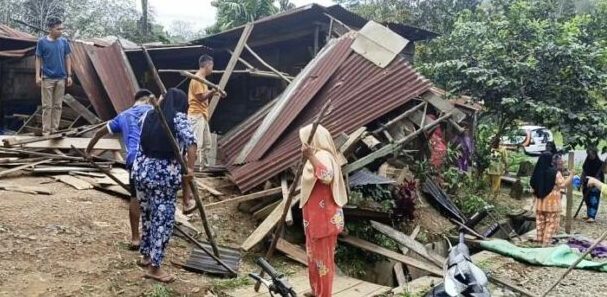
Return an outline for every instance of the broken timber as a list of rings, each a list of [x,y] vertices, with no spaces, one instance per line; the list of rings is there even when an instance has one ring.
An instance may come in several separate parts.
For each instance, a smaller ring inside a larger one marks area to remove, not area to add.
[[[416,137],[420,134],[432,128],[437,125],[444,120],[452,116],[451,112],[442,116],[436,120],[421,127],[414,132],[408,135],[404,138],[394,143],[386,145],[364,157],[349,164],[344,167],[344,173],[351,173],[364,167],[375,161],[377,159],[381,158],[399,150],[401,147]]]
[[[237,197],[229,199],[224,200],[219,202],[211,203],[205,205],[207,208],[216,206],[232,202],[243,202],[262,198],[282,193],[282,191],[280,187],[276,187],[278,188],[273,188],[271,189],[258,192]]]
[[[38,165],[48,163],[52,161],[53,160],[48,159],[46,160],[44,160],[36,162],[23,165],[19,166],[9,169],[5,170],[0,172],[0,177],[4,176],[10,173],[14,172],[28,168],[37,166]]]
[[[10,191],[27,193],[38,194],[51,195],[54,193],[46,188],[34,186],[23,186],[4,184],[0,184],[0,189],[8,191]]]
[[[276,249],[280,251],[286,255],[293,260],[305,266],[308,266],[307,255],[306,251],[298,245],[293,244],[289,242],[282,238],[279,238],[277,244]]]
[[[67,137],[60,139],[51,139],[23,144],[22,147],[29,148],[46,148],[51,149],[55,148],[60,149],[70,149],[72,145],[80,149],[85,149],[90,141],[90,138],[78,138]],[[105,139],[100,139],[95,148],[101,150],[118,150],[118,151],[122,149],[119,140],[111,138],[107,138]],[[8,139],[13,139],[17,141],[24,140],[31,140],[35,138],[28,136],[0,136],[0,140],[5,143],[7,142],[4,140],[11,141]]]
[[[53,178],[70,186],[78,190],[80,190],[93,189],[93,185],[85,181],[75,177],[68,175],[60,175],[58,176],[53,176]]]
[[[242,244],[241,247],[244,251],[249,251],[253,247],[263,240],[264,237],[272,231],[272,230],[279,222],[286,204],[284,199],[257,228]],[[298,203],[301,196],[299,194],[293,198],[290,207],[291,207]],[[279,187],[279,193],[282,192]]]
[[[398,253],[387,249],[364,240],[355,237],[349,236],[340,236],[339,239],[341,241],[362,249],[384,256],[393,260],[401,262],[405,264],[428,272],[434,275],[442,277],[443,273],[442,269],[436,267],[415,259]]]
[[[89,123],[93,124],[97,124],[102,122],[96,115],[79,102],[73,97],[69,94],[65,94],[63,101],[65,103],[71,108],[79,114],[82,118],[86,119]]]
[[[396,230],[386,225],[379,223],[375,221],[371,221],[372,227],[387,236],[391,238],[397,242],[423,257],[429,260],[433,263],[439,267],[443,265],[443,259],[437,258],[433,255],[429,253],[424,245],[413,239],[403,233]]]
[[[414,240],[415,244],[408,240],[398,240],[404,238],[409,238],[404,234],[396,230],[392,229],[389,233],[383,233],[389,236],[393,239],[411,249],[412,251],[419,250],[421,243]],[[495,283],[506,287],[512,290],[522,294],[526,296],[530,296],[535,297],[536,295],[521,287],[514,285],[507,281],[497,277],[490,275],[488,275],[489,280]],[[446,259],[439,255],[431,251],[428,251],[424,246],[425,253],[417,253],[437,267],[443,267],[443,263],[445,263]],[[376,222],[373,227],[379,226]],[[443,276],[442,271],[439,276]],[[392,237],[393,234],[396,237]]]
[[[252,31],[254,26],[252,22],[246,24],[244,28],[241,36],[225,69],[225,71],[220,80],[219,85],[219,89],[225,89],[229,79],[235,67],[247,41]],[[210,120],[214,112],[219,100],[220,96],[216,94],[212,98],[209,105],[209,114],[208,118]]]
[[[250,54],[254,57],[263,65],[279,76],[288,83],[291,83],[292,80],[283,75],[282,73],[274,68],[266,62],[256,53],[245,43],[244,47],[245,47]]]

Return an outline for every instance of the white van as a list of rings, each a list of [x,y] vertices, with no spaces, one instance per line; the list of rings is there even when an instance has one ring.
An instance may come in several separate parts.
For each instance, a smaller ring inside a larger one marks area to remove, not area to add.
[[[548,129],[542,126],[526,125],[524,126],[520,126],[518,130],[511,135],[502,137],[501,144],[504,146],[512,149],[516,149],[522,147],[525,153],[532,155],[538,155],[546,150],[546,143],[554,141],[552,132]]]

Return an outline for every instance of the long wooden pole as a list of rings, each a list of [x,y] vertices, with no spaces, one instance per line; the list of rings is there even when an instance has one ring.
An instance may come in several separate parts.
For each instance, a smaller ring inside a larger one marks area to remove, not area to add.
[[[245,43],[245,47],[250,54],[254,57],[263,65],[273,72],[275,73],[288,83],[291,83],[291,80],[288,78],[281,72],[274,68],[265,61],[256,53],[246,44]]]
[[[82,157],[86,160],[94,167],[102,172],[117,183],[128,192],[130,193],[131,189],[130,187],[125,185],[122,181],[112,174],[110,170],[106,168],[101,167],[83,152],[72,145],[71,148],[73,150]]]
[[[209,226],[205,210],[199,195],[198,189],[192,179],[187,181],[197,205],[206,235],[216,257],[220,257],[219,250],[217,247],[214,237]],[[182,171],[185,175],[187,172],[187,165],[181,154],[178,144],[170,130],[166,119],[156,99],[154,97],[151,101],[156,113],[159,115],[161,125],[165,134],[169,137],[175,157],[181,165]],[[144,55],[150,69],[159,88],[166,94],[166,88],[162,82],[154,65],[152,60],[144,46]]]
[[[573,214],[573,187],[571,182],[567,187],[566,200],[566,220],[565,229],[567,234],[571,234]],[[568,155],[568,168],[571,175],[571,173],[574,167],[574,153],[572,150]]]
[[[269,260],[272,257],[279,239],[280,238],[284,228],[286,218],[291,207],[292,202],[297,185],[300,178],[302,174],[305,163],[303,155],[299,161],[295,177],[292,183],[289,188],[288,195],[284,205],[284,208],[277,226],[275,230],[273,238],[270,247],[266,253],[265,258]],[[311,142],[321,121],[327,112],[333,100],[329,99],[324,105],[321,110],[317,118],[313,123],[311,132],[306,142],[308,146]],[[261,284],[260,282],[257,282],[255,286],[255,291],[258,291]],[[259,275],[263,277],[265,271],[261,270]]]
[[[568,269],[562,274],[560,278],[555,281],[550,288],[545,291],[541,296],[545,296],[557,286],[584,258],[599,244],[607,237],[607,231],[602,234],[600,238],[595,241],[586,251],[586,252],[581,255],[574,263],[570,265]]]

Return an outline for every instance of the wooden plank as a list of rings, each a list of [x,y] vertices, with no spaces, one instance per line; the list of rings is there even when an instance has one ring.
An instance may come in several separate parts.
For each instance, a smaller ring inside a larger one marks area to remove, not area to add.
[[[347,141],[341,146],[339,150],[346,156],[350,154],[355,147],[355,145],[366,131],[366,127],[361,127],[349,135]]]
[[[72,145],[79,149],[86,149],[87,146],[91,138],[86,138],[64,137],[66,138],[49,140],[25,144],[21,147],[29,148],[70,149]],[[99,140],[95,147],[96,149],[103,150],[122,150],[119,139],[113,138],[105,138]],[[5,139],[13,138],[14,137],[17,141],[27,139],[31,139],[31,136],[8,136],[4,135],[0,136],[0,140],[4,142]]]
[[[241,36],[225,69],[225,71],[220,80],[219,84],[218,84],[221,90],[224,90],[235,67],[247,41],[252,31],[254,26],[252,22],[246,24],[244,28]],[[210,121],[220,98],[220,95],[214,95],[210,102],[208,113],[209,112],[208,120]]]
[[[271,232],[272,229],[277,225],[281,218],[284,208],[286,201],[283,200],[272,212],[258,227],[242,244],[241,247],[244,251],[249,251],[253,247],[263,240],[264,237]],[[292,199],[291,207],[295,205],[299,202],[301,195],[299,194]],[[279,187],[279,191],[281,191]]]
[[[207,161],[209,166],[215,166],[217,163],[217,153],[218,137],[216,133],[211,133],[211,148],[207,156]]]
[[[89,172],[77,171],[70,171],[69,174],[71,175],[75,175],[86,176],[96,178],[102,178],[106,177],[106,175],[102,173]]]
[[[345,165],[343,172],[347,173],[351,173],[366,166],[371,163],[378,159],[389,155],[398,150],[405,144],[412,140],[416,137],[423,132],[428,130],[432,128],[437,125],[444,120],[448,119],[452,114],[447,114],[442,116],[436,120],[423,126],[423,127],[408,135],[404,138],[395,143],[386,145],[364,157],[349,164]]]
[[[243,202],[262,198],[274,195],[280,194],[283,190],[279,187],[270,189],[258,192],[241,196],[229,199],[224,200],[219,202],[211,203],[204,206],[207,208],[212,207],[224,204],[231,202]]]
[[[308,264],[307,259],[307,253],[303,248],[298,245],[293,244],[287,241],[282,238],[279,238],[277,244],[277,250],[281,251],[288,257],[305,266],[309,265]]]
[[[63,101],[65,103],[82,117],[88,121],[89,123],[94,124],[101,123],[102,121],[92,112],[79,102],[72,96],[69,94],[65,94]]]
[[[286,176],[282,176],[281,178],[281,182],[282,196],[284,201],[286,201],[288,199],[289,191],[289,187],[286,178]],[[285,221],[290,227],[293,223],[292,211],[291,208],[290,208],[285,219]]]
[[[211,195],[216,196],[220,196],[224,195],[223,193],[219,191],[208,185],[201,180],[197,179],[196,182],[197,186],[209,192]]]
[[[80,190],[93,189],[93,185],[87,182],[75,177],[68,175],[60,175],[58,176],[53,176],[53,178],[66,184],[78,190]]]
[[[399,262],[394,265],[393,269],[396,277],[397,283],[399,287],[405,286],[407,284],[407,280],[405,274],[404,275],[403,264]]]
[[[442,270],[434,266],[404,255],[395,252],[361,239],[355,237],[349,236],[342,236],[338,239],[341,241],[362,249],[373,252],[391,259],[397,261],[401,262],[405,264],[428,272],[435,275],[439,276],[443,276]]]
[[[89,183],[95,187],[93,188],[111,193],[122,197],[130,197],[130,193],[123,188],[123,187],[116,185],[105,186],[98,183],[96,181],[94,178],[83,176],[79,176],[78,179],[85,181]]]
[[[447,113],[452,112],[453,114],[453,118],[455,122],[461,122],[466,116],[465,114],[448,101],[435,94],[431,92],[427,92],[421,97],[426,101],[439,110],[443,113]]]
[[[274,202],[269,204],[256,211],[253,213],[253,217],[257,220],[261,220],[264,219],[269,216],[269,214],[282,202],[278,201],[276,201]]]
[[[42,167],[34,168],[32,171],[35,173],[68,173],[71,171],[78,171],[93,172],[97,172],[98,170],[94,168],[78,167],[68,167],[58,166],[54,167],[51,166],[47,167]]]
[[[417,225],[414,229],[409,237],[414,240],[416,240],[417,235],[418,235],[421,230],[421,229],[420,225]],[[400,248],[402,253],[406,255],[409,251],[410,250],[406,247],[402,245],[399,245],[399,249]]]
[[[53,160],[48,159],[46,160],[44,160],[27,164],[19,166],[5,170],[0,172],[0,177],[8,174],[14,172],[28,168],[33,167],[34,167],[41,164],[49,163]]]
[[[362,296],[374,296],[377,294],[385,293],[392,289],[380,285],[367,282],[364,282],[348,289],[332,295],[334,297],[341,297]]]

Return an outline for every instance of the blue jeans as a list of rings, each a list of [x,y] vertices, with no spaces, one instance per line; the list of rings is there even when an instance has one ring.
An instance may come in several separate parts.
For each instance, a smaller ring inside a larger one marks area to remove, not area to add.
[[[590,218],[595,219],[598,211],[600,198],[601,193],[600,190],[593,188],[594,189],[590,189],[587,195],[586,201],[587,211],[587,216]]]

